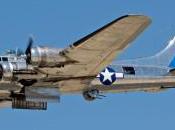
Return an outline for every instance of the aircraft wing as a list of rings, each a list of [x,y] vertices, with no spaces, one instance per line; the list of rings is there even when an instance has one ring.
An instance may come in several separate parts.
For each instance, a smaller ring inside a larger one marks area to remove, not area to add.
[[[147,16],[139,15],[127,15],[119,18],[115,20],[94,32],[88,35],[74,43],[68,48],[65,51],[65,56],[76,61],[78,61],[74,64],[66,65],[60,74],[65,75],[76,76],[74,77],[83,76],[96,75],[105,67],[112,62],[112,60],[124,50],[150,23],[152,21]]]
[[[3,108],[10,107],[12,103],[11,104],[10,97],[10,93],[4,90],[0,90],[0,108]]]
[[[0,101],[0,109],[5,108],[7,108],[12,106],[12,102],[10,101]]]

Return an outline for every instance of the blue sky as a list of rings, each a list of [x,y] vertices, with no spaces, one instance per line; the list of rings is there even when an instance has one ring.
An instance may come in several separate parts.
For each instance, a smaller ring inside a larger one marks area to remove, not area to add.
[[[33,33],[35,40],[35,44],[49,45],[49,46],[62,48],[77,40],[83,36],[95,30],[103,25],[120,16],[126,14],[143,14],[151,17],[153,22],[145,32],[136,39],[133,43],[118,59],[125,59],[152,55],[163,48],[168,40],[175,34],[175,19],[174,8],[175,2],[172,0],[161,1],[157,0],[152,1],[148,0],[137,1],[125,0],[110,0],[106,1],[98,0],[76,0],[72,1],[64,0],[32,0],[28,1],[22,0],[17,0],[13,1],[7,0],[0,0],[0,44],[1,48],[0,52],[2,52],[6,49],[19,47],[25,49],[28,37]],[[174,129],[175,111],[175,105],[174,100],[175,94],[175,90],[172,89],[167,91],[158,93],[147,93],[139,92],[135,93],[113,94],[108,94],[106,98],[89,103],[84,101],[81,95],[74,95],[62,96],[60,104],[49,104],[48,111],[33,111],[4,109],[0,110],[0,129],[7,130],[15,129],[16,130],[40,130],[75,129],[77,130],[82,129],[86,130],[91,129],[98,129],[102,130],[111,129],[140,130],[157,129],[161,130],[168,129]]]

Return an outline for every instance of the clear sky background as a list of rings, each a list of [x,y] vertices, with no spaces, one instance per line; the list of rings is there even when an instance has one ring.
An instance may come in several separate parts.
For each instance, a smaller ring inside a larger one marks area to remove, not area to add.
[[[35,39],[35,44],[49,45],[49,46],[62,48],[66,46],[114,19],[125,14],[143,14],[151,17],[153,22],[145,32],[136,39],[133,43],[118,59],[125,59],[152,55],[166,46],[166,42],[175,34],[175,4],[174,0],[153,0],[144,0],[140,1],[132,0],[53,0],[14,0],[0,0],[0,52],[6,49],[19,47],[24,49],[26,46],[27,40],[30,34],[33,34]],[[156,93],[145,93],[141,92],[118,94],[108,94],[106,98],[91,103],[84,101],[81,95],[74,95],[62,96],[60,104],[49,104],[48,111],[13,110],[9,108],[0,110],[0,130],[57,130],[59,129],[92,130],[96,129],[101,130],[113,129],[124,130],[171,130],[175,129],[175,101],[175,90],[171,89],[164,92]]]

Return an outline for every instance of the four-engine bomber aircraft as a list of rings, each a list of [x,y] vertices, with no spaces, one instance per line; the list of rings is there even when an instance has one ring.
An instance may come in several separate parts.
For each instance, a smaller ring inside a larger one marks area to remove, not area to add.
[[[162,51],[154,56],[143,58],[115,62],[111,64],[114,58],[120,54],[151,22],[150,17],[139,15],[127,15],[119,18],[74,43],[65,49],[61,49],[38,46],[33,48],[33,41],[31,37],[29,40],[28,46],[24,54],[21,50],[15,51],[9,51],[0,57],[0,107],[10,106],[17,109],[32,109],[47,110],[47,102],[52,102],[59,101],[61,94],[74,93],[81,93],[86,100],[91,101],[102,98],[104,93],[111,92],[145,91],[148,92],[160,91],[169,88],[173,88],[175,84],[174,70],[175,66],[175,59],[174,55],[175,49],[175,38],[169,41],[168,46]]]

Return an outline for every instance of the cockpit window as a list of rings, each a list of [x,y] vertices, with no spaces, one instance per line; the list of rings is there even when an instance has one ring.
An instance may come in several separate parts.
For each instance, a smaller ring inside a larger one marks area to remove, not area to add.
[[[16,54],[16,51],[14,50],[8,50],[7,49],[6,54]]]
[[[8,58],[6,57],[2,57],[2,61],[8,61]]]
[[[0,60],[1,62],[1,58],[0,56]]]

